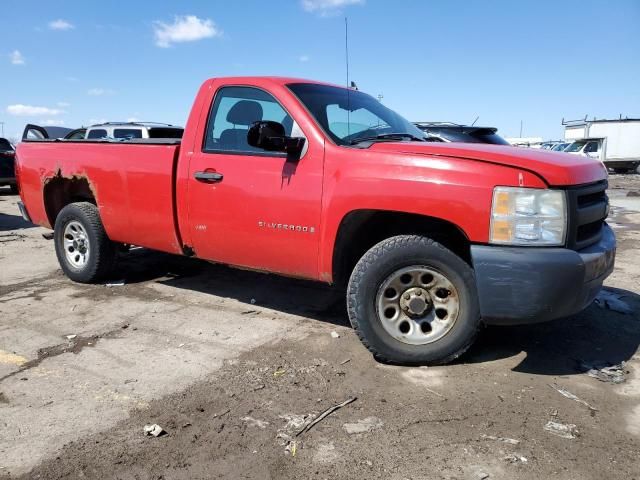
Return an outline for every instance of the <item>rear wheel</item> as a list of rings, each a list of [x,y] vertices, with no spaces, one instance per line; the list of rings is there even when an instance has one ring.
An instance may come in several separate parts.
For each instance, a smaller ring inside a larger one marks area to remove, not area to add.
[[[95,283],[106,277],[111,271],[114,265],[116,254],[115,244],[108,237],[100,219],[97,207],[89,202],[71,203],[63,208],[57,216],[54,229],[54,238],[57,257],[60,265],[65,274],[72,280],[82,283]]]
[[[363,343],[378,359],[389,362],[405,364],[439,364],[449,362],[461,355],[472,344],[480,325],[480,315],[473,271],[467,263],[442,245],[426,237],[410,235],[391,237],[374,246],[363,256],[354,269],[348,286],[347,303],[350,320]]]

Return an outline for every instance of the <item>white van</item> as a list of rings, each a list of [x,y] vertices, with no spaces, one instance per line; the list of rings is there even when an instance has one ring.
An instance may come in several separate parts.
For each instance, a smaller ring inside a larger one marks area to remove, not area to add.
[[[601,160],[607,168],[619,173],[636,171],[640,172],[640,119],[621,118],[616,120],[584,120],[564,122],[565,128],[565,139],[573,141],[564,151],[568,153],[587,156]]]

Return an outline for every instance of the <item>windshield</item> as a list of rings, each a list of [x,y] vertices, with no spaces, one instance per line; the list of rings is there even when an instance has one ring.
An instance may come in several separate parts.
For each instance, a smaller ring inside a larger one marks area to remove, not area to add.
[[[577,152],[581,150],[582,148],[586,143],[587,142],[581,141],[577,141],[568,146],[564,151],[567,152]]]
[[[373,140],[380,136],[399,135],[393,140],[401,140],[400,136],[404,136],[408,139],[413,138],[423,140],[425,135],[411,123],[372,97],[361,92],[344,88],[315,84],[305,84],[301,83],[286,85],[305,106],[328,136],[338,145],[348,145],[364,139]]]

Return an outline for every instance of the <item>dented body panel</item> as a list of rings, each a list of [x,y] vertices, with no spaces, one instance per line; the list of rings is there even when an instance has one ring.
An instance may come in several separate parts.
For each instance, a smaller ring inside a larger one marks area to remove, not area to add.
[[[198,92],[180,145],[120,142],[61,141],[20,143],[17,152],[17,167],[22,199],[33,222],[51,228],[56,209],[47,195],[47,183],[66,180],[85,183],[97,206],[110,239],[172,253],[188,253],[212,261],[333,283],[337,239],[345,218],[351,213],[363,210],[408,213],[440,220],[456,227],[471,246],[488,243],[491,200],[495,185],[541,188],[588,184],[606,179],[606,172],[599,162],[583,157],[502,146],[405,142],[376,143],[364,149],[334,144],[286,85],[301,80],[270,77],[236,77],[206,80]],[[223,86],[253,86],[274,96],[299,126],[307,141],[307,152],[295,163],[283,157],[204,152],[203,143],[210,108],[217,92]],[[194,173],[204,170],[222,173],[225,178],[219,183],[207,184],[194,180]]]

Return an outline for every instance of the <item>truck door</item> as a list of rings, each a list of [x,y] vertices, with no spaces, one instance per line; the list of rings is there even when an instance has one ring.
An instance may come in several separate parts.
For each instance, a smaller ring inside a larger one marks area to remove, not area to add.
[[[277,272],[305,278],[318,278],[318,252],[324,146],[318,142],[306,142],[306,150],[298,161],[293,162],[283,153],[266,151],[252,147],[247,142],[247,130],[254,121],[270,120],[282,123],[288,136],[305,136],[296,121],[272,95],[262,89],[245,86],[227,86],[217,90],[210,110],[202,144],[195,146],[189,166],[189,219],[193,249],[198,257],[234,265]]]

